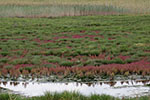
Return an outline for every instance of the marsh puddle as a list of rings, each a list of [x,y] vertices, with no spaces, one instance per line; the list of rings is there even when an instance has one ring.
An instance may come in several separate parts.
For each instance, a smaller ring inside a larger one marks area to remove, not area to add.
[[[49,82],[45,83],[31,82],[11,82],[13,81],[5,82],[0,82],[0,87],[6,88],[12,90],[16,93],[21,94],[25,96],[37,96],[44,95],[44,93],[49,91],[50,92],[56,92],[71,91],[75,91],[87,96],[93,94],[105,94],[117,97],[126,97],[124,96],[131,97],[147,95],[150,95],[150,87],[145,85],[150,84],[150,81],[144,80],[146,81],[134,81],[128,80],[130,81],[123,81],[105,82],[87,83],[79,83],[75,82],[63,83],[57,83]]]

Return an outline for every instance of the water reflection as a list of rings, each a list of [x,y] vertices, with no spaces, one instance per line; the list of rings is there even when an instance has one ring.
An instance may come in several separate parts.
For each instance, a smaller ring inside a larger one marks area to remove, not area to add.
[[[83,95],[98,94],[104,94],[111,95],[117,97],[121,97],[125,96],[132,97],[138,95],[138,96],[143,95],[150,95],[150,87],[145,86],[146,84],[150,84],[150,80],[138,80],[132,81],[134,80],[129,80],[127,81],[108,81],[102,82],[104,81],[92,83],[92,82],[85,83],[79,82],[81,83],[76,82],[62,83],[46,82],[48,83],[29,82],[17,82],[9,81],[11,82],[1,81],[0,83],[0,87],[6,88],[14,91],[18,93],[22,94],[26,96],[36,96],[43,95],[46,91],[55,92],[72,91],[77,91],[83,94]]]
[[[78,83],[80,82],[75,82],[76,84],[76,86],[82,86],[83,84],[89,86],[87,87],[92,87],[90,86],[94,87],[94,86],[99,84],[100,86],[105,85],[109,85],[107,86],[114,87],[116,84],[119,85],[117,84],[126,85],[124,84],[129,85],[139,85],[137,84],[143,85],[150,84],[150,80],[138,80],[132,81],[134,80],[131,80],[127,81],[112,81],[98,82],[93,83],[91,82],[84,83],[82,82]],[[9,81],[11,82],[4,81],[0,81],[0,85],[3,84],[4,86],[8,85],[16,87],[15,86],[21,85],[25,88],[28,87],[26,86],[30,84],[27,82],[23,82]],[[67,85],[70,83],[67,82],[63,84]],[[34,82],[29,82],[33,84],[31,85],[34,85]],[[58,84],[62,84],[64,83],[60,83]],[[42,83],[37,83],[40,84]]]

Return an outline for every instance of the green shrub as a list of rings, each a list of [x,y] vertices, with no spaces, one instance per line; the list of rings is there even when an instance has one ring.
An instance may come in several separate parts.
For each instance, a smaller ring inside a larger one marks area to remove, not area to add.
[[[33,55],[41,55],[41,52],[38,50],[34,50],[30,53]]]
[[[107,48],[105,46],[101,46],[101,50],[104,54],[106,52]]]
[[[89,55],[94,55],[98,56],[100,53],[100,51],[98,50],[91,50],[89,53]]]
[[[13,68],[13,65],[9,65],[5,66],[6,69],[10,69]]]
[[[31,61],[31,64],[36,64],[34,65],[38,64],[41,64],[41,58],[42,60],[41,56],[35,56],[31,59],[30,63]]]
[[[25,67],[24,69],[28,71],[30,73],[33,67]]]
[[[113,63],[120,64],[125,64],[125,63],[122,59],[118,58],[117,58],[113,60]]]
[[[9,53],[8,51],[1,51],[0,53],[2,56],[6,56],[10,54]]]
[[[0,94],[0,100],[9,100],[9,95],[7,94]]]
[[[16,59],[8,63],[11,64],[15,65],[20,64],[30,64],[28,59],[22,59],[24,58],[20,59]]]
[[[42,67],[51,68],[56,68],[56,65],[50,64],[45,64],[41,66],[44,66]]]
[[[51,63],[60,63],[61,62],[61,58],[57,57],[53,57],[55,58],[48,58],[48,62]]]
[[[6,58],[1,58],[0,61],[0,63],[7,63],[8,61],[8,59]]]
[[[66,66],[70,67],[74,65],[74,62],[68,61],[62,61],[60,64],[60,66]]]
[[[94,62],[92,60],[88,60],[85,62],[83,62],[83,66],[93,65]]]
[[[89,56],[89,51],[81,51],[80,54],[81,55]]]

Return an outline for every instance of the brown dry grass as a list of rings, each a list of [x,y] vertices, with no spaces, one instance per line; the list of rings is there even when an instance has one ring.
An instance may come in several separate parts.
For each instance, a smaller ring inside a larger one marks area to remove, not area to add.
[[[49,13],[49,9],[48,11],[47,8],[44,8],[44,6],[59,5],[64,5],[62,6],[69,5],[91,5],[95,6],[98,5],[106,6],[106,9],[110,7],[111,6],[116,7],[116,9],[120,8],[129,10],[128,11],[127,13],[129,13],[138,14],[136,13],[145,14],[150,14],[150,0],[0,0],[0,4],[1,6],[8,5],[27,5],[31,6],[31,10],[35,8],[32,8],[33,5],[42,6],[45,10],[43,10],[41,6],[42,11],[43,11],[47,12],[43,14],[43,13],[39,15],[41,16],[51,16],[51,14],[55,16],[55,14],[53,13]],[[7,15],[13,16],[18,16],[19,13],[19,16],[26,16],[29,14],[25,15],[24,13],[25,11],[27,12],[31,12],[26,9],[20,10],[21,9],[16,7],[15,11],[14,9],[13,11],[12,8],[5,10],[5,7],[1,7],[2,10],[0,12],[1,15],[7,16]],[[78,15],[78,12],[75,12],[71,10],[69,10],[69,12],[64,10],[65,14],[60,14],[64,12],[62,12],[58,14],[56,14],[56,16],[60,16],[61,15],[65,16],[66,14],[67,13],[72,14],[73,12],[73,15]],[[33,13],[35,12],[39,12],[35,10],[32,11],[30,16],[40,16]],[[58,10],[57,8],[55,9],[54,7],[54,11],[59,12],[56,10]],[[97,13],[102,13],[104,12],[100,12],[94,11]],[[15,15],[14,12],[18,14]],[[10,14],[10,13],[14,13],[11,15]],[[107,12],[105,13],[109,13],[111,12]],[[79,13],[79,15],[83,15],[81,14]],[[119,14],[121,14],[120,11]],[[89,8],[92,9],[94,8]],[[90,13],[92,12],[87,12]],[[59,6],[57,7],[59,8]],[[93,15],[93,12],[92,13]]]
[[[43,5],[58,4],[69,4],[67,5],[76,4],[91,4],[96,5],[94,4],[98,5],[96,4],[101,5],[110,5],[118,7],[121,7],[133,10],[134,11],[138,11],[145,12],[145,13],[150,11],[150,0],[0,0],[0,5],[6,5],[10,4],[21,5]]]

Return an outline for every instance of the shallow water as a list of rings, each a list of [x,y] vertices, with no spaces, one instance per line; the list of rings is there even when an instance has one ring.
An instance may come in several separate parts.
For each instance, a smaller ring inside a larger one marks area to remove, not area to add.
[[[110,82],[106,82],[88,83],[79,83],[75,82],[63,83],[55,83],[49,82],[45,83],[31,82],[10,82],[12,81],[6,82],[0,82],[0,87],[6,88],[12,90],[16,93],[21,94],[25,96],[31,96],[29,97],[36,96],[44,95],[44,93],[49,91],[50,92],[55,92],[72,91],[76,91],[82,94],[87,96],[93,94],[105,94],[117,97],[133,97],[146,95],[150,95],[150,87],[144,85],[149,84],[150,84],[150,81],[134,81],[128,80],[130,81],[122,81]]]

